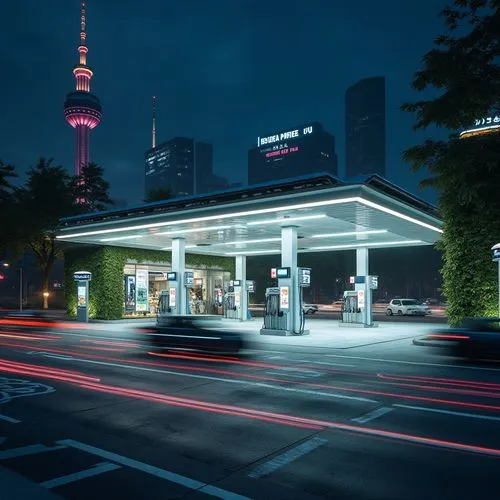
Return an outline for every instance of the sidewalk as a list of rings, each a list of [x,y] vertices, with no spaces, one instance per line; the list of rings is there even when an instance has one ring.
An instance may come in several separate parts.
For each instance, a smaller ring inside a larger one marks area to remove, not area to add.
[[[260,330],[262,326],[262,317],[246,322],[239,322],[232,320],[224,320],[222,328],[226,329],[230,328],[244,334],[247,339],[258,344],[263,344],[304,347],[343,349],[406,339],[411,339],[425,335],[436,329],[443,329],[443,323],[398,323],[381,322],[374,328],[352,327],[339,326],[339,320],[317,319],[306,321],[305,328],[310,331],[310,335],[284,336],[276,336],[260,335]]]

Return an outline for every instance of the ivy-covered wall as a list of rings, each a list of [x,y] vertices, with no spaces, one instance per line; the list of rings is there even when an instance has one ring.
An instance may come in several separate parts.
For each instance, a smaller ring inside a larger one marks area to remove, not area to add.
[[[123,314],[124,292],[124,266],[129,259],[139,263],[150,262],[158,263],[163,262],[171,262],[171,252],[129,248],[105,246],[101,247],[78,247],[68,248],[65,252],[65,281],[64,285],[67,311],[71,317],[76,317],[77,300],[75,283],[73,279],[73,273],[77,271],[91,271],[92,279],[89,289],[89,317],[95,319],[114,320],[122,318]],[[230,257],[208,256],[186,253],[186,267],[214,268],[229,272],[234,276],[235,272],[235,259]]]

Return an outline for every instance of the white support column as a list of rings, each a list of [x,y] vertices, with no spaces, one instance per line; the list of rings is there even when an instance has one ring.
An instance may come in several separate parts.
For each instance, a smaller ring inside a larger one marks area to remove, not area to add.
[[[186,291],[184,285],[185,259],[185,242],[184,238],[176,238],[172,240],[172,271],[177,272],[176,291],[176,301],[175,314],[183,315],[186,314]]]
[[[290,279],[279,279],[279,286],[289,286],[289,293],[288,328],[291,333],[300,333],[300,319],[301,315],[300,306],[300,300],[298,290],[297,261],[297,227],[282,227],[281,234],[281,243],[282,267],[290,267]]]
[[[236,276],[235,279],[241,281],[241,287],[239,287],[240,297],[240,309],[238,313],[240,321],[247,321],[248,298],[248,294],[246,288],[246,256],[241,255],[237,255],[235,259],[236,260],[235,265]],[[238,291],[235,286],[235,292]]]
[[[365,305],[363,319],[363,324],[366,326],[372,326],[372,305],[371,290],[368,283],[369,267],[369,252],[368,248],[356,248],[356,276],[365,276],[365,283],[355,285],[355,291],[363,290],[365,297]]]

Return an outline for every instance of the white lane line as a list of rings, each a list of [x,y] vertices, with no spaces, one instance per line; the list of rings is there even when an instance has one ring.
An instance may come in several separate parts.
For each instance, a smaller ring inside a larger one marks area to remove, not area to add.
[[[424,407],[400,404],[394,404],[393,406],[395,407],[428,412],[445,414],[449,415],[465,417],[485,420],[496,421],[500,421],[500,417],[496,417],[487,415],[466,413],[464,412],[459,412],[448,410],[437,409]]]
[[[326,354],[325,356],[359,360],[380,362],[384,363],[403,364],[422,366],[442,367],[447,368],[470,370],[483,371],[490,371],[499,372],[500,369],[496,368],[490,368],[474,366],[467,366],[438,363],[419,362],[402,360],[395,360],[379,358],[373,358],[353,356],[341,355]]]
[[[22,447],[5,450],[0,452],[0,460],[2,460],[36,454],[46,452],[54,451],[65,448],[67,447],[63,446],[58,446],[48,447],[44,445],[40,444],[35,444]]]
[[[11,417],[4,415],[0,414],[0,420],[3,420],[8,422],[14,424],[20,423],[21,421]]]
[[[290,362],[295,361],[301,363],[307,363],[321,365],[339,367],[354,367],[356,366],[351,364],[333,363],[323,362],[319,361],[301,360],[290,360]]]
[[[392,411],[393,409],[394,408],[385,407],[381,407],[359,417],[351,419],[351,421],[356,422],[362,424],[366,423],[382,416]]]
[[[107,462],[103,462],[93,466],[89,469],[74,473],[66,475],[50,480],[45,481],[39,484],[42,486],[49,489],[58,487],[101,474],[121,468],[121,466],[113,463]]]
[[[301,457],[326,443],[327,439],[315,437],[307,441],[270,460],[259,466],[253,470],[248,474],[248,477],[256,479],[269,475],[284,466]]]
[[[212,496],[226,500],[251,500],[246,497],[207,484],[148,464],[111,452],[69,439],[57,441],[61,445],[70,447],[92,454],[111,461],[146,473],[180,485],[190,489],[199,491]]]
[[[85,363],[124,368],[128,370],[132,369],[142,371],[152,372],[165,374],[206,380],[210,380],[228,383],[268,388],[275,390],[316,395],[328,397],[364,402],[377,403],[378,401],[364,397],[350,396],[335,393],[312,390],[278,386],[276,385],[258,382],[254,382],[247,380],[237,380],[226,378],[204,375],[200,375],[188,373],[182,373],[174,371],[151,368],[146,367],[107,362],[98,361],[75,357],[74,361]]]

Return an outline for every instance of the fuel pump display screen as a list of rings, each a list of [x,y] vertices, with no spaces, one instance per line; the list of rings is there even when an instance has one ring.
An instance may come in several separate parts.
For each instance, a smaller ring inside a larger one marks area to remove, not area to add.
[[[286,268],[278,268],[276,271],[277,278],[290,278],[290,268],[288,267],[284,267]]]

